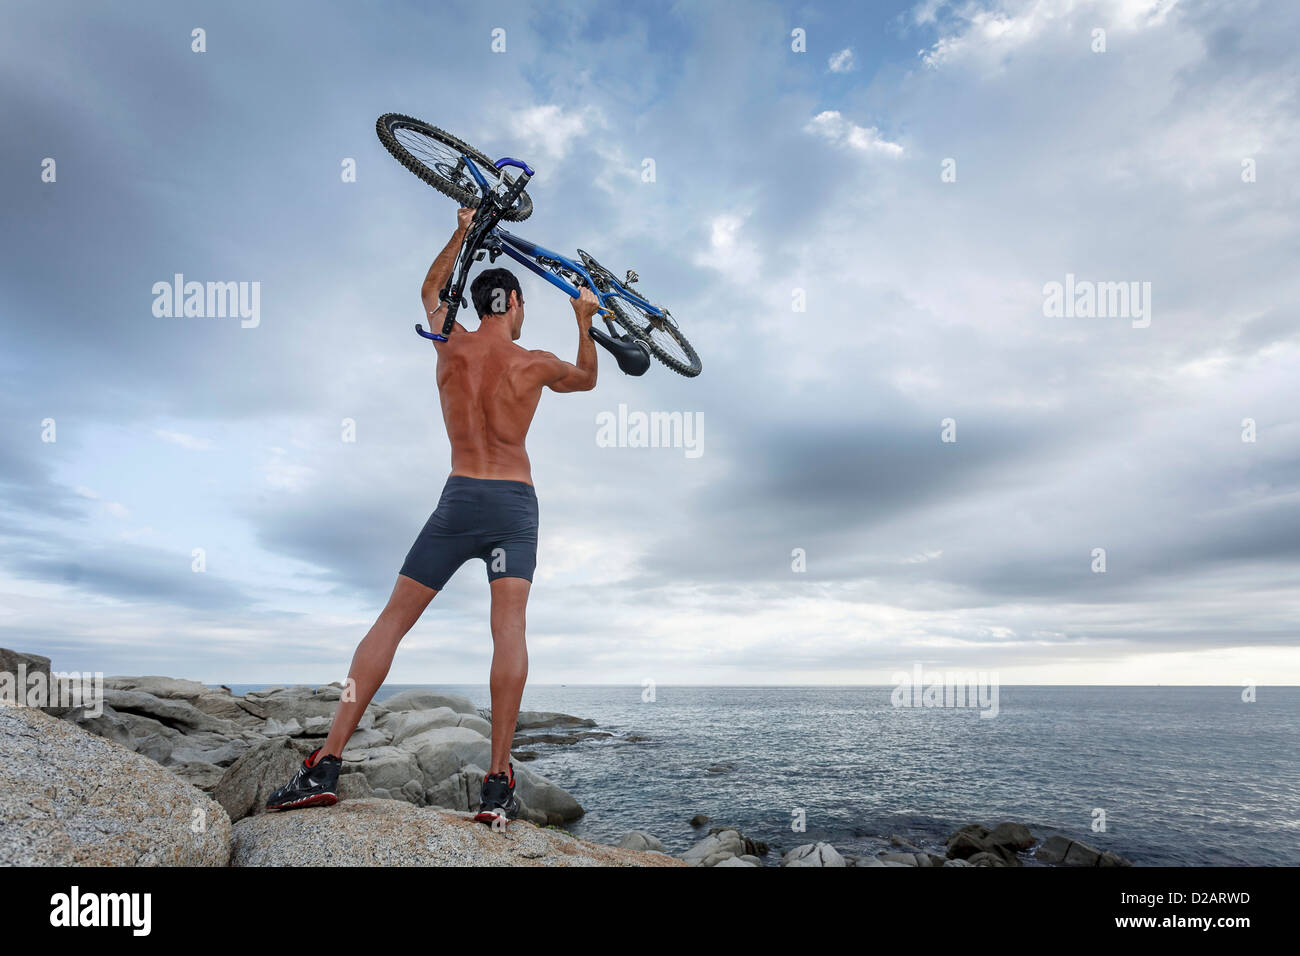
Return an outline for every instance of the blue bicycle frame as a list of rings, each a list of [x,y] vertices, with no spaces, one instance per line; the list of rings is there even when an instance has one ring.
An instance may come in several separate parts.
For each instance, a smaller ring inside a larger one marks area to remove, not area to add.
[[[628,289],[611,275],[609,291],[602,292],[583,264],[511,233],[495,224],[481,235],[476,235],[472,224],[469,235],[474,239],[474,248],[467,250],[469,258],[476,257],[480,251],[486,250],[494,260],[499,253],[507,255],[567,294],[570,298],[577,298],[581,292],[559,272],[566,269],[581,276],[597,297],[601,307],[599,312],[612,334],[619,335],[610,321],[610,310],[604,307],[609,299],[619,296],[651,316],[662,317],[664,312]],[[464,164],[479,185],[485,198],[494,195],[493,188],[469,156],[462,156]],[[497,161],[495,167],[500,169],[507,165],[519,167],[530,178],[534,171],[521,161],[507,157]],[[444,336],[426,331],[418,324],[415,328],[421,336],[436,341],[446,341]],[[493,204],[484,202],[476,214],[475,221]]]

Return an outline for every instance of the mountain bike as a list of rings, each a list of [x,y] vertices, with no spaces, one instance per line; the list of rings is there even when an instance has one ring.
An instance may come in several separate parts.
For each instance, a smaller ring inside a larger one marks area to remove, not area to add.
[[[580,288],[589,287],[597,297],[608,334],[593,325],[588,334],[613,355],[625,374],[640,375],[648,369],[650,355],[683,376],[694,377],[701,372],[701,360],[666,307],[653,303],[633,288],[640,281],[636,271],[629,269],[621,280],[580,248],[574,260],[501,228],[500,221],[519,222],[528,218],[534,207],[525,187],[536,172],[525,162],[508,156],[493,162],[485,154],[447,132],[409,116],[389,112],[378,118],[375,129],[382,144],[402,165],[439,192],[476,211],[458,257],[458,266],[439,297],[448,307],[441,333],[426,330],[419,324],[415,330],[424,338],[445,342],[453,329],[457,310],[469,304],[462,293],[472,264],[487,257],[490,264],[505,254],[572,297],[578,297]],[[512,179],[506,170],[519,170]]]

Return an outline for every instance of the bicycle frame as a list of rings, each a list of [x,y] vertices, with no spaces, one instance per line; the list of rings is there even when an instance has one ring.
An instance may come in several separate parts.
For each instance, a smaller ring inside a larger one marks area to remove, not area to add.
[[[459,286],[461,291],[471,261],[479,258],[479,253],[486,251],[493,263],[500,254],[507,255],[567,294],[571,298],[577,298],[581,291],[559,273],[565,269],[580,275],[596,295],[601,306],[599,312],[613,336],[621,335],[610,320],[610,311],[604,304],[617,295],[653,316],[663,316],[664,312],[627,288],[611,275],[609,291],[601,292],[587,269],[579,262],[504,230],[495,223],[480,235],[475,228],[481,216],[499,212],[492,202],[484,202],[477,211],[459,258],[460,266]],[[478,183],[485,198],[494,195],[493,189],[469,156],[462,156],[465,167]],[[516,165],[531,177],[533,171],[520,161],[505,157],[494,165],[499,169],[506,165]],[[436,341],[446,341],[445,336],[425,331],[420,324],[415,329],[423,337]],[[448,286],[442,290],[441,299],[450,303],[452,282],[449,276]]]

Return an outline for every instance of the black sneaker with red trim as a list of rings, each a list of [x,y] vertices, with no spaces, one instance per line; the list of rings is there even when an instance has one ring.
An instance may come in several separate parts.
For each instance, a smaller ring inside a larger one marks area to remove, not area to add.
[[[267,810],[284,810],[312,806],[329,806],[338,802],[338,781],[342,763],[341,758],[329,755],[318,758],[319,748],[305,759],[291,780],[272,794],[266,805]]]
[[[493,823],[500,819],[508,821],[516,818],[520,811],[520,804],[515,792],[515,778],[512,764],[508,764],[508,773],[498,773],[485,776],[481,790],[480,807],[474,818],[478,822]]]

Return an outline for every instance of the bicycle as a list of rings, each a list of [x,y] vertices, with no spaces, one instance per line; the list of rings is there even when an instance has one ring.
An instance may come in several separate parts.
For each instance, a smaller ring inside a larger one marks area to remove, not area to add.
[[[381,143],[401,164],[430,186],[476,212],[461,249],[456,272],[439,296],[448,306],[441,334],[415,326],[422,338],[447,342],[459,308],[469,305],[463,294],[471,264],[487,256],[492,264],[504,253],[572,297],[578,297],[580,286],[590,287],[597,297],[608,334],[593,325],[588,334],[614,356],[621,370],[630,375],[644,375],[652,355],[667,367],[687,377],[699,376],[702,366],[698,355],[666,308],[654,304],[631,289],[640,279],[630,268],[621,280],[580,248],[576,260],[554,252],[500,227],[500,221],[523,222],[534,209],[525,187],[536,171],[523,161],[508,156],[493,162],[485,154],[449,133],[409,116],[389,112],[379,117],[375,126]],[[513,180],[506,175],[507,166],[520,170]]]

